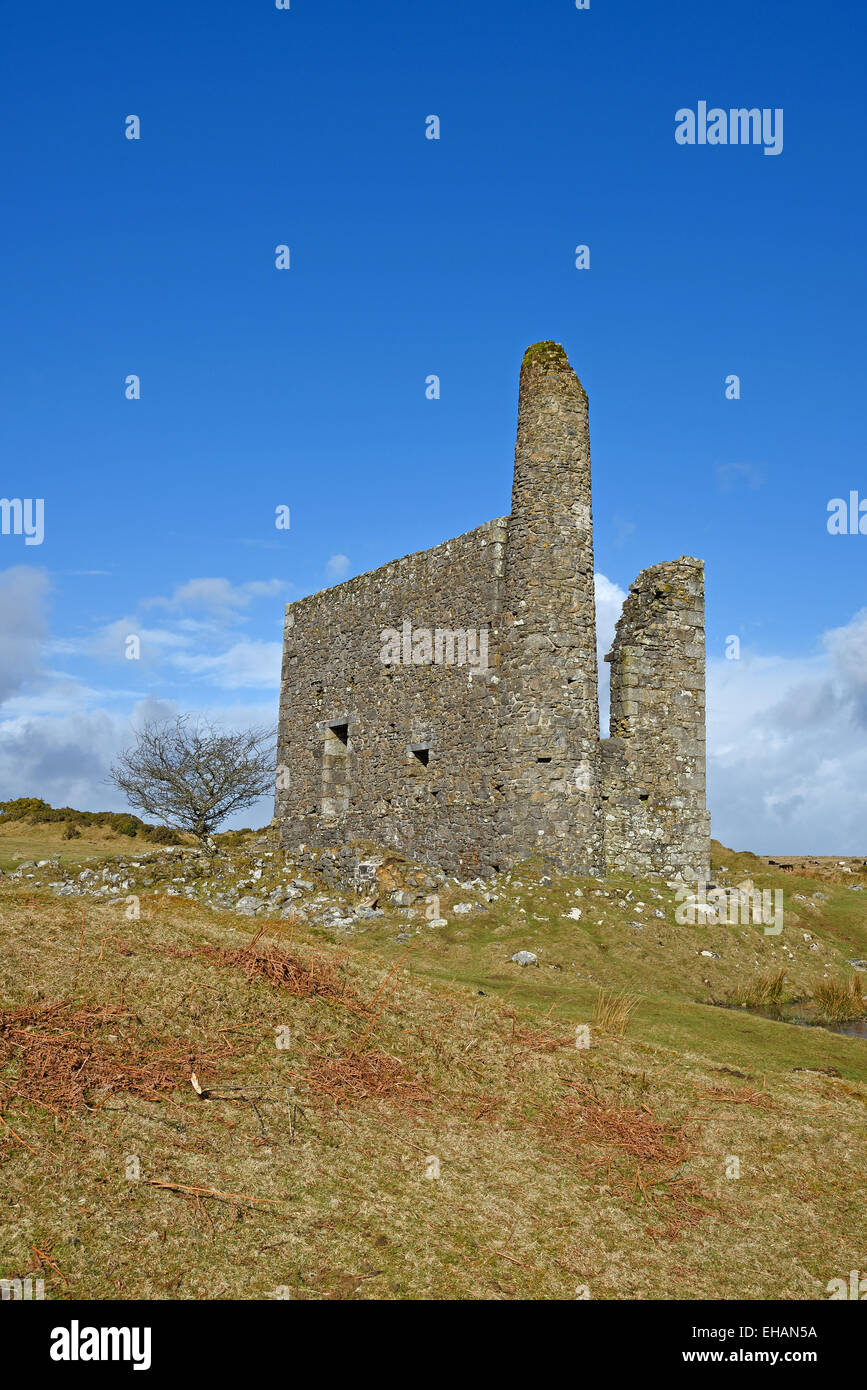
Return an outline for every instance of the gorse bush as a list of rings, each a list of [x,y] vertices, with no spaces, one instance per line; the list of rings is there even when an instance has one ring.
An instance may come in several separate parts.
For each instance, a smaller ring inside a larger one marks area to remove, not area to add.
[[[151,842],[155,844],[166,845],[173,845],[181,843],[181,838],[177,832],[168,827],[162,826],[157,826],[153,827],[146,827],[146,838]]]
[[[155,844],[175,845],[183,842],[182,838],[176,831],[165,826],[152,826],[128,812],[88,812],[69,807],[52,808],[50,804],[38,798],[19,798],[0,803],[0,825],[13,822],[35,824],[63,823],[67,826],[63,839],[80,838],[81,827],[102,827],[132,838],[138,837]]]
[[[19,798],[11,801],[0,802],[0,823],[13,820],[20,821],[28,820],[33,821],[41,819],[44,812],[51,818],[59,818],[48,803],[37,798]]]

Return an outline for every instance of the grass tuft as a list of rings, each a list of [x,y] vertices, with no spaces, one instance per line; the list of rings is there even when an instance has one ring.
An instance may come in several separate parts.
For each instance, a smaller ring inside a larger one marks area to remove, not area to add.
[[[630,1017],[640,1001],[639,997],[623,989],[619,991],[600,989],[594,1009],[592,1026],[599,1032],[608,1034],[615,1037],[624,1037]]]
[[[817,1007],[819,1017],[822,1021],[833,1022],[842,1022],[861,1017],[867,1012],[867,1001],[864,996],[862,980],[860,974],[846,979],[819,979],[814,982],[812,989],[812,995]]]
[[[785,969],[762,973],[753,981],[733,991],[730,996],[731,1002],[738,1005],[755,1008],[767,1008],[780,1003],[787,976]]]

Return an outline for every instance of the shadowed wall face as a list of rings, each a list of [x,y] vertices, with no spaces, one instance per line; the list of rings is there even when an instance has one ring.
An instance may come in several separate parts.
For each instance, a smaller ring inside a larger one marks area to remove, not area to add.
[[[609,871],[708,879],[710,824],[705,801],[705,667],[703,562],[690,556],[644,570],[632,585],[617,626],[612,650],[605,658],[611,665],[611,737],[602,743],[606,865]]]
[[[489,874],[502,863],[495,817],[499,768],[497,662],[505,525],[501,518],[429,551],[415,554],[287,606],[279,722],[278,787],[275,809],[284,844],[341,845],[355,838],[394,848],[458,874]]]
[[[521,371],[515,465],[505,575],[501,709],[505,809],[501,821],[502,835],[515,859],[540,850],[565,868],[600,873],[603,860],[599,775],[599,735],[588,399],[561,346],[544,342],[527,349]]]

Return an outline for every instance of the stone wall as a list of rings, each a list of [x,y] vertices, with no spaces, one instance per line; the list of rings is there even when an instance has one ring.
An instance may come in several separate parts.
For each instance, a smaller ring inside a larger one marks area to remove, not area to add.
[[[539,851],[563,867],[590,873],[601,872],[603,857],[600,805],[599,732],[588,400],[560,344],[545,342],[526,350],[520,376],[518,426],[505,575],[501,701],[505,807],[501,821],[503,840],[512,859]]]
[[[705,879],[709,876],[709,817],[705,808],[705,671],[703,563],[684,555],[679,560],[658,564],[642,572],[632,585],[617,626],[612,650],[605,658],[611,665],[611,737],[602,743],[606,867],[609,872]]]
[[[332,846],[358,838],[397,848],[421,861],[441,865],[450,872],[489,874],[500,862],[496,819],[499,803],[499,774],[497,668],[506,522],[500,518],[428,551],[414,554],[287,606],[279,723],[278,784],[275,812],[287,847],[307,842]],[[481,670],[482,648],[470,645],[463,665],[460,641],[441,640],[441,661],[414,665],[411,655],[426,656],[421,638],[403,651],[404,624],[411,634],[487,631],[487,670]],[[400,664],[382,664],[383,632],[391,628],[401,634]]]

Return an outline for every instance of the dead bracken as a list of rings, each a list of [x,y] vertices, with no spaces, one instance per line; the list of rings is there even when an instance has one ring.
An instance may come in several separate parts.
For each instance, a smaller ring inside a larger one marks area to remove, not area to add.
[[[384,1099],[397,1104],[427,1103],[431,1098],[430,1092],[421,1079],[410,1074],[399,1059],[379,1051],[371,1050],[340,1058],[315,1060],[308,1069],[306,1079],[308,1086],[316,1093],[328,1096],[339,1104],[368,1099]]]
[[[339,965],[313,954],[308,965],[276,944],[261,944],[261,928],[245,948],[229,949],[203,945],[185,948],[167,945],[160,948],[163,954],[176,958],[202,958],[223,966],[241,970],[248,980],[263,979],[276,988],[284,989],[297,998],[319,997],[339,1000],[345,1004],[352,1005],[346,981],[339,975]]]
[[[0,1089],[5,1101],[14,1096],[59,1114],[103,1103],[113,1092],[126,1091],[154,1101],[184,1083],[196,1064],[195,1054],[187,1040],[167,1040],[152,1048],[144,1047],[133,1037],[105,1036],[105,1028],[121,1025],[135,1016],[116,1004],[77,1004],[63,1000],[0,1013]],[[207,1042],[207,1059],[229,1054],[228,1046]]]
[[[682,1173],[683,1164],[696,1153],[697,1129],[687,1124],[658,1119],[650,1110],[604,1105],[584,1087],[572,1086],[575,1096],[547,1114],[540,1127],[557,1151],[585,1159],[595,1180],[603,1179],[608,1189],[650,1208],[663,1224],[648,1231],[672,1240],[710,1214],[709,1199],[696,1181]],[[623,1160],[634,1160],[635,1168],[624,1164]]]

